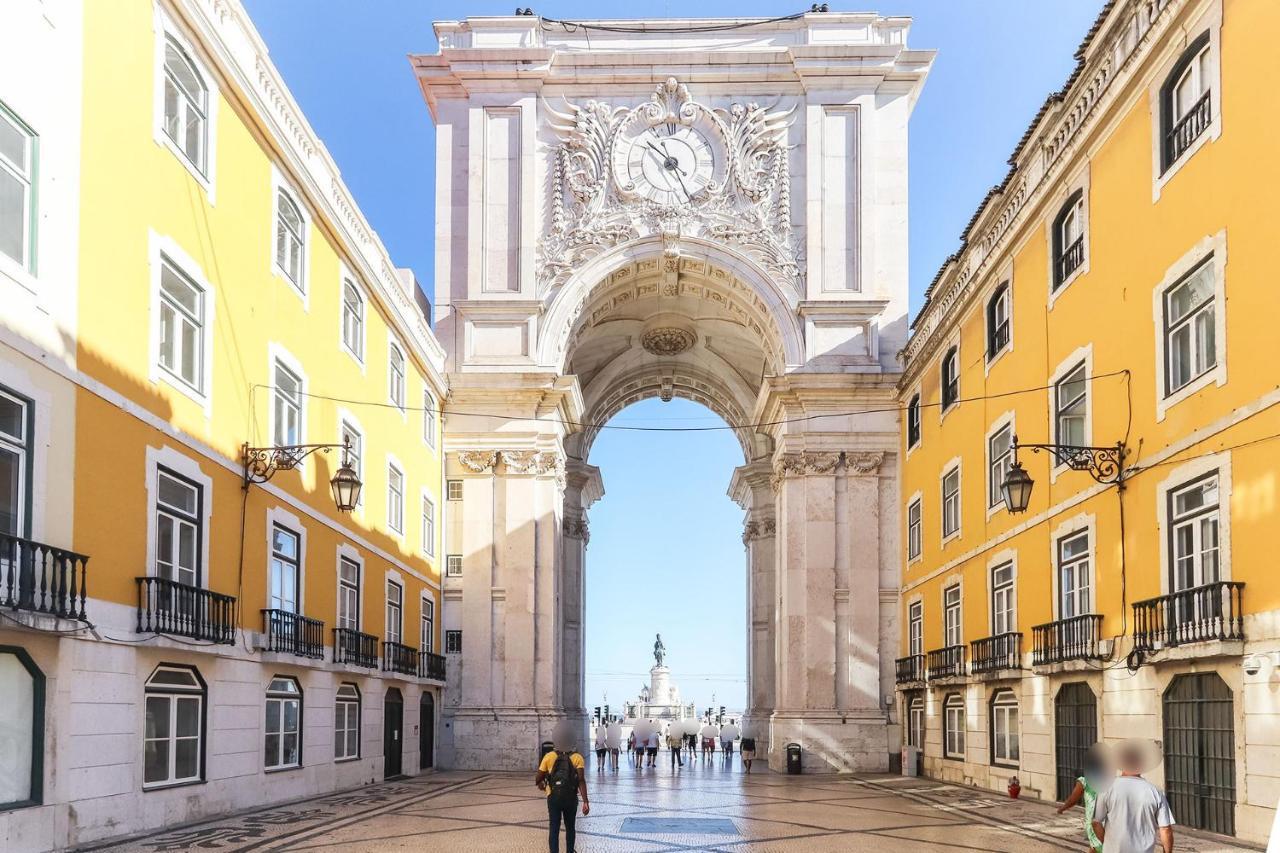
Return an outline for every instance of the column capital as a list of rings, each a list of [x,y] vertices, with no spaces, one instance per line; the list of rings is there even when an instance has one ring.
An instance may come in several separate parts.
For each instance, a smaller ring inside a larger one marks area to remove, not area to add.
[[[459,463],[468,470],[474,473],[481,473],[490,472],[495,469],[498,458],[498,452],[491,450],[459,450],[456,454]]]
[[[589,522],[585,511],[580,507],[574,507],[566,505],[564,509],[564,516],[562,524],[562,531],[565,536],[572,539],[582,540],[584,544],[589,543]]]
[[[770,516],[759,519],[753,519],[745,522],[742,538],[744,545],[758,539],[771,538],[776,535],[776,519]]]

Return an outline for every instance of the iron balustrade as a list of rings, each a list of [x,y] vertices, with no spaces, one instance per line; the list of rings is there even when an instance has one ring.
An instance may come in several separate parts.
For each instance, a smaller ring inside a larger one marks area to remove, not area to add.
[[[322,660],[324,656],[324,625],[322,621],[281,609],[263,609],[263,615],[267,646],[266,651],[285,653],[316,660]]]
[[[963,644],[945,647],[928,652],[926,661],[927,677],[930,680],[943,677],[965,676],[965,654],[966,648]]]
[[[25,538],[0,533],[0,606],[73,619],[85,620],[87,556]]]
[[[1085,614],[1033,627],[1033,667],[1073,660],[1101,660],[1100,642],[1102,616],[1098,614]]]
[[[1211,124],[1211,115],[1210,92],[1206,91],[1201,97],[1188,111],[1166,134],[1166,166],[1172,165]]]
[[[387,671],[414,676],[418,675],[418,653],[415,648],[387,640],[383,645],[382,671]]]
[[[1150,651],[1161,647],[1208,641],[1231,641],[1244,639],[1242,602],[1243,582],[1220,581],[1138,602],[1133,603],[1135,649]]]
[[[1082,235],[1063,250],[1056,260],[1056,278],[1055,283],[1059,285],[1066,281],[1076,269],[1080,267],[1084,259],[1084,237]]]
[[[164,578],[150,576],[137,578],[138,594],[137,633],[167,634],[223,644],[234,644],[236,600],[234,596],[226,595]]]
[[[976,640],[971,642],[971,670],[973,674],[989,673],[1002,670],[1021,669],[1021,652],[1022,632],[1007,632],[1002,634]]]
[[[924,655],[912,655],[896,659],[895,666],[897,684],[920,682],[925,681],[925,660]]]
[[[343,628],[334,628],[333,659],[335,663],[349,664],[366,668],[376,668],[378,664],[377,637],[353,629]]]
[[[418,673],[419,677],[439,681],[446,681],[446,661],[445,656],[422,650],[419,654],[419,668]]]

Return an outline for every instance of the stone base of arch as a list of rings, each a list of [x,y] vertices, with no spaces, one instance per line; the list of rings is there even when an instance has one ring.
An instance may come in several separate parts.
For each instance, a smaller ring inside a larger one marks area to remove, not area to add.
[[[888,772],[890,764],[890,755],[898,741],[897,727],[891,724],[887,713],[874,710],[814,710],[792,711],[779,710],[770,715],[768,720],[769,740],[768,763],[770,769],[777,772],[787,772],[787,745],[798,743],[802,750],[802,768],[804,773]]]
[[[575,731],[587,732],[587,714],[583,708],[574,713],[552,708],[524,708],[472,707],[447,709],[442,716],[441,737],[438,754],[441,766],[451,769],[500,771],[529,771],[536,767],[541,754],[541,743],[552,740],[557,725],[566,721],[575,725]],[[577,747],[585,752],[589,745],[581,742]]]

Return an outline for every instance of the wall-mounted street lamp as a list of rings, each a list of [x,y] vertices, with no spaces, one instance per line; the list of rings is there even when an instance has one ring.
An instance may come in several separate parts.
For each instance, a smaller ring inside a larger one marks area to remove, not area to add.
[[[350,442],[340,444],[312,444],[258,448],[250,447],[246,442],[242,448],[243,476],[243,488],[247,491],[251,483],[266,483],[277,471],[294,469],[308,456],[318,451],[329,452],[336,447],[343,450],[342,463],[330,482],[335,503],[339,511],[352,512],[357,504],[362,484],[355,470],[350,464]]]
[[[1029,449],[1035,453],[1046,451],[1052,454],[1058,462],[1073,470],[1088,472],[1097,482],[1106,484],[1115,483],[1123,487],[1123,461],[1127,451],[1122,441],[1110,447],[1100,447],[1048,444],[1020,444],[1015,434],[1012,446],[1013,462],[1001,485],[1002,494],[1007,510],[1012,514],[1026,512],[1034,482],[1023,468],[1018,460],[1018,449]]]

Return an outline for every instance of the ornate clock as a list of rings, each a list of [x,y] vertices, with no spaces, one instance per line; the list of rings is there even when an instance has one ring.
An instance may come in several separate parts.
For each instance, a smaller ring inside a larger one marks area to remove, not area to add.
[[[712,182],[715,169],[715,156],[711,145],[705,135],[694,126],[663,124],[641,130],[620,146],[619,154],[625,162],[619,163],[618,175],[625,179],[624,188],[662,205],[672,205],[691,202]]]

